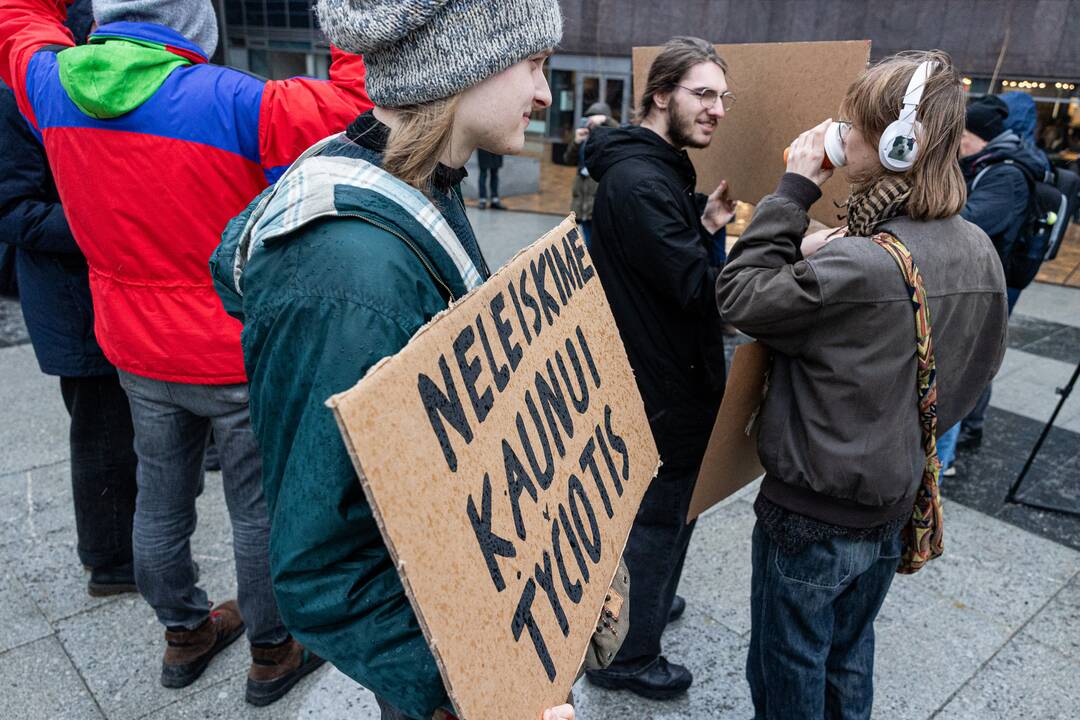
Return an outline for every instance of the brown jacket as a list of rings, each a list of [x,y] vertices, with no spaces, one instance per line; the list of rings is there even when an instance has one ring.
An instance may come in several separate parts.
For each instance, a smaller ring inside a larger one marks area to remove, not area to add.
[[[762,491],[770,500],[790,510],[821,521],[849,527],[870,527],[910,512],[924,462],[917,411],[914,312],[903,278],[892,257],[866,237],[837,238],[806,261],[798,248],[808,224],[807,209],[821,194],[809,179],[785,174],[776,193],[762,199],[748,228],[733,249],[717,284],[717,302],[725,319],[774,350],[769,390],[761,414],[759,453],[767,474]],[[878,228],[892,233],[906,245],[922,273],[931,308],[932,337],[936,351],[939,435],[966,415],[1001,364],[1006,344],[1007,308],[1003,270],[989,238],[974,225],[957,216],[925,223],[899,217]]]
[[[580,160],[580,144],[571,141],[564,154],[564,163],[577,165],[577,170],[572,187],[572,194],[570,210],[575,213],[578,222],[592,220],[594,202],[598,188],[598,182],[591,177],[581,173],[582,167]],[[601,127],[615,128],[619,125],[610,118]]]

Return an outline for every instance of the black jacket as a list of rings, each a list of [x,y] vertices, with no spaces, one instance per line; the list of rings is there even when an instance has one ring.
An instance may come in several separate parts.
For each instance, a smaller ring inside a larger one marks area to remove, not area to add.
[[[718,268],[710,264],[709,255],[714,239],[700,223],[704,197],[695,193],[696,173],[687,155],[642,126],[615,129],[596,128],[585,147],[586,163],[591,176],[600,182],[593,211],[593,237],[590,252],[618,326],[641,393],[663,463],[672,468],[694,468],[700,463],[721,400],[724,378],[724,357],[719,315],[714,296]]]
[[[93,315],[86,262],[74,240],[64,214],[44,151],[17,108],[14,93],[0,82],[0,242],[15,246],[15,263],[23,314],[40,368],[46,374],[68,377],[102,376],[114,372],[97,343],[93,331]]]
[[[961,214],[963,218],[978,226],[989,236],[1005,267],[1024,223],[1030,195],[1030,181],[1043,178],[1045,167],[1041,158],[1031,149],[1023,145],[1018,135],[1010,130],[993,139],[980,153],[960,159],[960,163],[969,192],[968,200]],[[979,182],[971,188],[977,176]]]

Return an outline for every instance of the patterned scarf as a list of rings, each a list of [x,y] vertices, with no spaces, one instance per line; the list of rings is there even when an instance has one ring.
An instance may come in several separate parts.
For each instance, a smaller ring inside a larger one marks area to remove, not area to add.
[[[932,339],[930,311],[921,274],[908,250],[897,238],[888,233],[879,233],[871,238],[895,260],[901,271],[910,294],[915,313],[917,372],[917,395],[923,447],[926,456],[920,488],[917,493],[911,518],[902,530],[903,552],[897,573],[914,574],[928,562],[943,553],[943,517],[938,483],[941,468],[936,445],[937,416],[936,401],[937,393],[935,356]]]
[[[852,194],[847,201],[847,235],[852,236],[869,237],[873,235],[877,226],[905,212],[907,203],[911,193],[911,185],[907,178],[901,175],[884,175],[864,191]]]

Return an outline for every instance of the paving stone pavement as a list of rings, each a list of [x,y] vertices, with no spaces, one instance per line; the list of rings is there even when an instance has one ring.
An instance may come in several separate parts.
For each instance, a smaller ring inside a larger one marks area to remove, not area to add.
[[[85,595],[86,576],[76,558],[66,441],[67,423],[56,380],[39,373],[30,346],[17,339],[0,344],[0,689],[0,719],[141,719],[366,720],[379,717],[372,694],[332,668],[321,669],[278,703],[262,710],[245,706],[242,693],[249,659],[243,641],[228,649],[192,687],[179,691],[164,690],[157,681],[163,635],[149,608],[135,595],[96,600]],[[970,476],[946,487],[947,553],[914,577],[898,576],[877,623],[876,719],[992,720],[1010,718],[1080,718],[1080,551],[1069,546],[1075,528],[1016,518],[971,488],[1007,484],[1026,435],[1004,457],[988,453],[987,478]],[[695,533],[679,591],[688,599],[688,613],[665,634],[665,653],[693,669],[696,681],[688,696],[666,703],[644,701],[628,693],[603,691],[580,681],[574,693],[580,718],[674,718],[745,719],[753,716],[743,670],[749,635],[750,533],[753,523],[753,486],[703,516]],[[1048,412],[1029,397],[1051,398],[1059,367],[1043,360],[1066,364],[1073,329],[1080,324],[1080,291],[1036,285],[1022,298],[1006,371],[999,377],[988,435],[1037,431]],[[192,542],[205,587],[215,599],[234,593],[231,533],[218,474],[210,473],[199,506],[199,527]],[[494,268],[557,221],[558,217],[472,210],[478,234]],[[1065,428],[1054,437],[1060,448],[1032,480],[1066,488],[1069,471],[1074,489],[1080,478],[1080,436]],[[20,321],[9,305],[1,309],[7,326],[18,328]],[[1061,333],[1062,343],[1046,340]]]

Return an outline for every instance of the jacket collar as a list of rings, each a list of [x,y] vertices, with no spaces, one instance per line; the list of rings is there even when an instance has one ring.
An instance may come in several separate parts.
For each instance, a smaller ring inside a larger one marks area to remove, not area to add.
[[[90,36],[87,42],[91,43],[114,39],[126,40],[146,45],[160,46],[165,50],[197,64],[210,62],[200,47],[171,28],[157,24],[137,22],[118,21],[99,26]]]

